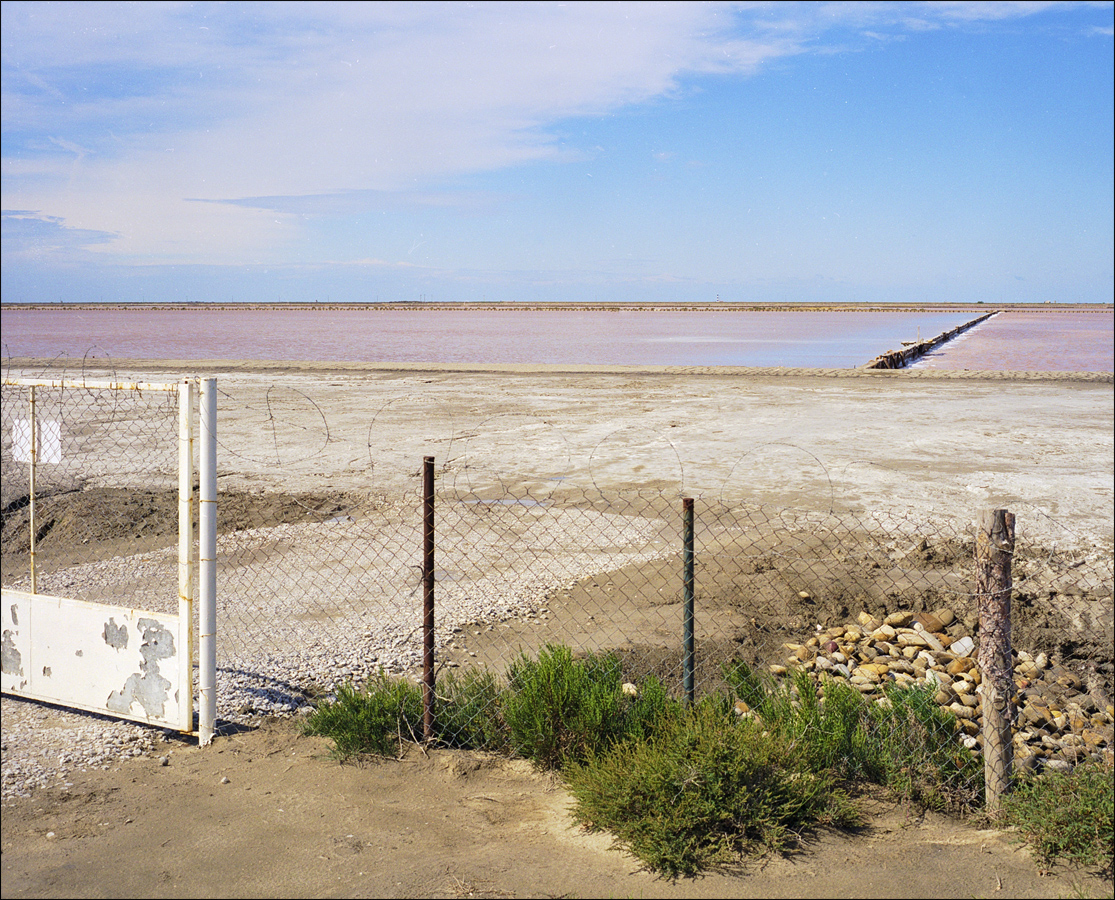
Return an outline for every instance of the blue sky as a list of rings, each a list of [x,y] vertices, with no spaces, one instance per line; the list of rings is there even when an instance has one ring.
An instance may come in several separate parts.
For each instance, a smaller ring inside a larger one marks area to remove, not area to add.
[[[2,288],[4,301],[161,300],[707,301],[1111,302],[1114,289],[1113,3],[308,3],[2,3]]]

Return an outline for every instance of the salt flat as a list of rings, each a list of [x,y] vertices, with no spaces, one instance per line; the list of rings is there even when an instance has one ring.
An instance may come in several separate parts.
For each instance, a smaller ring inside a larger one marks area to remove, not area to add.
[[[1110,374],[688,368],[396,365],[236,361],[119,361],[112,371],[85,370],[84,377],[153,381],[186,375],[215,376],[219,386],[219,465],[222,487],[294,490],[389,490],[412,486],[423,457],[434,456],[442,481],[464,490],[526,490],[535,498],[553,491],[650,487],[671,496],[740,500],[778,507],[835,510],[893,509],[969,522],[984,508],[1003,507],[1017,511],[1020,537],[1041,535],[1062,545],[1082,541],[1110,546],[1113,539],[1113,382]],[[15,360],[11,373],[59,378],[62,370]]]

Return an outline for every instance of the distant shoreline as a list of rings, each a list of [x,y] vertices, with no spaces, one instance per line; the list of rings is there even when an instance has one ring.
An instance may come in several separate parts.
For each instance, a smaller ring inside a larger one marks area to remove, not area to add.
[[[990,304],[977,302],[924,304],[903,302],[883,303],[765,303],[725,301],[690,303],[648,302],[585,303],[569,302],[538,303],[500,302],[436,302],[412,301],[339,303],[335,302],[155,302],[59,302],[52,303],[4,302],[0,306],[4,310],[174,310],[234,311],[287,310],[333,311],[558,311],[753,312],[891,312],[1014,311],[1043,312],[1112,312],[1115,304],[1091,304],[1083,303],[1061,304],[1046,303]]]
[[[1027,382],[1115,384],[1115,374],[1108,372],[1056,371],[988,371],[966,370],[778,367],[563,364],[389,362],[241,359],[123,359],[56,357],[52,358],[14,357],[4,359],[4,377],[52,377],[49,373],[110,378],[114,380],[137,381],[146,375],[203,371],[211,375],[260,374],[289,375],[326,375],[354,377],[433,374],[577,377],[627,377],[764,379],[809,380],[881,379],[950,382]]]

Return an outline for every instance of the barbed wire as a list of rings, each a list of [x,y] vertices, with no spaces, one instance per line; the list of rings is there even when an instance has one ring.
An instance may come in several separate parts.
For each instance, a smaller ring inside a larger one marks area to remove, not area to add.
[[[235,420],[218,431],[220,457],[237,480],[223,483],[218,503],[219,713],[227,723],[266,713],[288,713],[348,681],[360,682],[380,670],[412,677],[421,661],[421,467],[427,449],[437,449],[435,584],[439,670],[488,668],[501,673],[517,657],[558,641],[582,653],[617,652],[631,680],[651,674],[682,690],[682,496],[695,498],[697,690],[723,691],[723,666],[742,660],[776,676],[796,667],[818,678],[838,678],[875,701],[888,684],[931,683],[976,749],[979,681],[945,671],[953,662],[973,658],[978,631],[973,595],[974,507],[953,513],[853,496],[856,467],[876,469],[902,485],[902,472],[869,459],[844,462],[835,474],[813,449],[784,441],[757,442],[733,459],[719,482],[702,475],[671,436],[640,426],[612,429],[596,440],[574,439],[549,417],[518,413],[479,416],[471,426],[434,398],[407,392],[343,414],[362,422],[354,440],[330,421],[342,416],[326,396],[270,384],[261,394],[222,388],[219,406]],[[172,492],[177,422],[171,400],[77,386],[43,394],[64,435],[64,462],[42,477],[42,502],[54,524],[40,537],[43,588],[98,602],[170,604],[176,597],[176,495]],[[1052,719],[1076,717],[1086,725],[1034,726],[1037,693],[1026,697],[1018,746],[1051,763],[1112,747],[1112,549],[1037,504],[1017,504],[1015,646],[1028,690],[1039,684]],[[25,399],[7,384],[3,392],[4,586],[26,585],[26,476],[14,453],[15,420]],[[809,472],[792,491],[765,492],[742,476],[775,454],[781,471]],[[936,643],[915,643],[915,618]],[[803,500],[799,505],[769,502],[771,496]],[[438,407],[439,429],[422,412]]]

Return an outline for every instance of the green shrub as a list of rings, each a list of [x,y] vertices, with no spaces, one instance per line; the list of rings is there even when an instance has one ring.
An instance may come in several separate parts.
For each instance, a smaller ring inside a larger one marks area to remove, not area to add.
[[[677,702],[669,698],[665,685],[654,675],[648,675],[638,687],[637,696],[632,700],[625,698],[626,704],[623,708],[623,728],[619,739],[630,740],[647,740],[656,732],[659,719],[677,706]]]
[[[1112,873],[1112,862],[1115,852],[1113,825],[1115,818],[1115,770],[1110,762],[1088,761],[1079,765],[1070,773],[1048,772],[1021,780],[1003,802],[1005,820],[1019,829],[1033,848],[1040,864],[1047,868],[1058,858],[1078,864],[1100,866],[1109,878]]]
[[[875,779],[879,772],[875,749],[864,726],[869,714],[869,704],[859,692],[845,683],[831,680],[816,684],[804,673],[795,673],[792,690],[795,699],[789,704],[788,716],[781,726],[785,735],[806,758],[811,769],[818,771],[827,771],[844,780]]]
[[[413,733],[421,733],[422,715],[422,691],[419,685],[400,680],[391,680],[382,672],[370,678],[362,692],[350,684],[339,686],[335,699],[318,705],[307,719],[303,727],[307,734],[330,737],[334,744],[333,755],[342,760],[366,754],[385,756],[397,756],[401,738],[405,739]]]
[[[848,825],[858,822],[857,811],[829,775],[810,772],[793,748],[754,719],[738,721],[722,702],[709,699],[688,710],[675,704],[657,719],[654,733],[619,743],[609,750],[567,767],[566,778],[575,800],[574,816],[586,827],[609,830],[651,869],[671,876],[695,874],[705,868],[730,864],[750,850],[780,850],[792,842],[801,828],[824,823]]]
[[[502,716],[503,695],[500,685],[496,677],[486,669],[479,672],[469,671],[460,676],[450,672],[437,681],[437,700],[435,718],[435,726],[440,742],[446,747],[492,751],[509,751],[508,728]]]
[[[743,701],[770,729],[775,730],[805,757],[814,771],[827,771],[848,782],[863,780],[885,785],[905,800],[936,809],[962,809],[982,803],[983,769],[979,754],[965,748],[954,715],[937,705],[932,685],[885,686],[882,702],[870,701],[847,683],[830,679],[818,683],[807,673],[799,670],[781,685],[754,672],[747,664],[737,660],[722,670],[733,696]]]
[[[762,675],[742,660],[735,660],[722,666],[722,673],[732,696],[744,702],[749,710],[759,715],[769,723],[784,717],[788,713],[789,697],[771,677]]]
[[[635,699],[623,694],[620,661],[614,654],[592,655],[576,661],[568,647],[548,644],[534,660],[524,654],[509,667],[508,688],[503,707],[513,750],[531,760],[540,768],[561,769],[569,762],[581,760],[612,745],[629,734],[642,734],[650,727],[649,722],[667,703],[665,691],[657,680],[648,683],[642,697]]]
[[[935,689],[929,685],[912,685],[904,687],[892,686],[886,689],[884,703],[871,705],[870,735],[882,782],[906,800],[934,809],[959,811],[983,805],[984,774],[981,754],[965,747],[954,714],[940,707],[934,699]]]
[[[872,778],[878,774],[878,766],[864,726],[868,715],[868,702],[855,690],[844,683],[830,680],[817,684],[805,671],[795,671],[789,680],[780,684],[756,674],[745,662],[737,661],[724,668],[724,675],[734,697],[746,703],[751,713],[759,716],[767,727],[776,730],[807,759],[811,768],[817,771],[829,771],[843,779]]]
[[[548,645],[535,660],[523,655],[511,665],[506,688],[489,671],[446,674],[439,682],[435,716],[437,738],[444,746],[522,754],[543,768],[562,769],[576,802],[575,817],[591,828],[609,830],[651,869],[674,876],[732,862],[743,852],[784,849],[801,829],[817,824],[854,825],[859,817],[842,787],[868,781],[883,784],[907,800],[938,809],[967,809],[983,802],[983,767],[979,753],[966,749],[954,715],[936,705],[932,686],[886,687],[883,700],[870,700],[842,681],[816,682],[804,671],[779,684],[737,661],[722,670],[731,692],[687,707],[668,697],[665,686],[651,675],[632,698],[624,693],[619,659],[612,653],[575,660],[569,647]],[[1111,764],[1088,763],[1069,774],[1048,774],[1024,780],[1004,799],[1004,814],[1030,841],[1043,865],[1060,858],[1112,868],[1113,773]],[[335,756],[343,760],[367,754],[394,756],[403,742],[422,734],[422,686],[378,673],[361,690],[346,684],[308,716],[303,730],[333,739]]]

